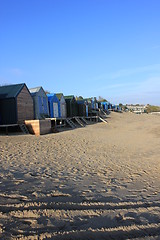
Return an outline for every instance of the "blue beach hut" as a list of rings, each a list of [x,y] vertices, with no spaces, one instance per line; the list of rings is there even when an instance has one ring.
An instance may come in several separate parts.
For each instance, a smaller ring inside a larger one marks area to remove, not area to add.
[[[108,102],[101,102],[102,109],[104,110],[108,110]]]
[[[56,94],[52,93],[51,94],[47,94],[48,100],[49,110],[51,119],[52,118],[60,118],[60,103],[58,97],[57,98]]]

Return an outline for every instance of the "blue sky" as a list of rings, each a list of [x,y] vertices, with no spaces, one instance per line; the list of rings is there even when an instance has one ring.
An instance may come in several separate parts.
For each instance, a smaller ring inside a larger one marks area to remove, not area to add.
[[[96,96],[101,96],[114,103],[147,103],[160,105],[160,14],[160,0],[0,0],[0,84],[8,84],[25,82],[29,88],[39,86],[43,86],[44,89],[53,92],[62,92],[66,95],[70,94],[81,95],[85,97]]]

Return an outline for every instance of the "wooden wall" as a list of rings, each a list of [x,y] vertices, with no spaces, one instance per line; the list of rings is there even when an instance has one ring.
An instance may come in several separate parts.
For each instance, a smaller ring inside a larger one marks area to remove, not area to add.
[[[25,85],[17,97],[17,115],[18,123],[21,123],[25,121],[23,120],[30,120],[34,119],[34,114],[33,101],[32,97],[29,92],[27,88],[26,87]]]

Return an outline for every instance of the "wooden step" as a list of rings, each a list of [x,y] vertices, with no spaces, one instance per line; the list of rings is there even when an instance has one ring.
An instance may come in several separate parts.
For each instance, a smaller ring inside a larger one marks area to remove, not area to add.
[[[88,125],[89,124],[85,118],[83,117],[81,117],[82,121],[86,124]]]
[[[21,124],[19,125],[21,130],[24,134],[29,134],[29,132],[25,124]]]
[[[85,127],[85,126],[79,118],[80,117],[75,117],[75,119],[80,126]]]
[[[76,126],[71,119],[67,118],[66,120],[65,118],[66,123],[72,128],[74,128],[72,129],[76,128]]]
[[[99,115],[99,120],[105,123],[109,123],[101,117]]]
[[[101,109],[100,111],[103,115],[107,116],[106,112]]]

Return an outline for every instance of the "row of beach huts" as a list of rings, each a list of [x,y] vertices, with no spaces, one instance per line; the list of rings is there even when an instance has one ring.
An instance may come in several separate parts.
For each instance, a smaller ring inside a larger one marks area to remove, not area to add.
[[[84,98],[86,99],[75,97],[74,95],[64,96],[63,93],[52,93],[48,94],[44,91],[43,87],[39,87],[28,89],[25,83],[20,84],[0,86],[0,127],[7,127],[17,125],[21,126],[21,129],[27,132],[27,128],[31,133],[33,133],[37,135],[46,133],[50,132],[50,131],[53,126],[53,120],[54,124],[58,119],[61,125],[63,121],[72,127],[76,127],[75,126],[71,119],[74,118],[82,118],[81,120],[79,119],[79,124],[82,120],[83,123],[87,123],[86,118],[96,117],[100,111],[104,113],[109,110],[120,110],[119,106],[112,105],[112,104],[106,101],[104,102],[97,101],[96,98]]]

